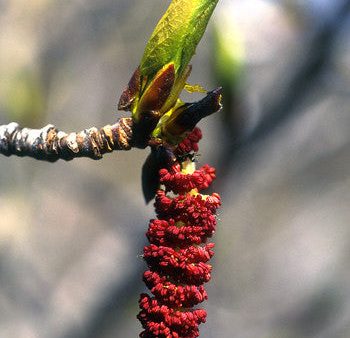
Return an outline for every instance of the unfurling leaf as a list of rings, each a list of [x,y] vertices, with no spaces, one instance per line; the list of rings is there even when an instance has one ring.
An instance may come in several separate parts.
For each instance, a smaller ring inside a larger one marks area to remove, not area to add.
[[[203,35],[209,20],[216,5],[219,0],[173,0],[166,12],[157,25],[147,44],[140,66],[140,71],[143,76],[152,76],[167,63],[173,62],[175,66],[175,73],[178,74],[183,71],[190,61],[200,40]]]
[[[120,110],[130,110],[135,123],[143,123],[146,119],[149,125],[156,125],[158,121],[163,115],[171,113],[182,103],[179,99],[180,92],[185,88],[191,91],[206,92],[200,85],[191,86],[186,83],[191,71],[189,63],[202,36],[218,0],[173,0],[157,25],[146,46],[140,65],[135,72],[121,96],[118,106]]]

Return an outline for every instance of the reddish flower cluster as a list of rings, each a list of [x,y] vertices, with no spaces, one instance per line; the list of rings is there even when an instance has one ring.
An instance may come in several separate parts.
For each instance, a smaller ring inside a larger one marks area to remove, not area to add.
[[[160,169],[160,180],[164,188],[158,191],[156,196],[155,207],[158,218],[150,221],[149,228],[146,234],[150,244],[144,248],[144,258],[149,268],[144,274],[143,278],[145,283],[152,293],[153,297],[146,294],[142,294],[139,302],[141,310],[138,317],[144,329],[140,336],[142,338],[194,338],[199,336],[198,325],[206,321],[206,311],[202,309],[191,309],[196,305],[207,299],[207,293],[202,285],[210,280],[211,268],[208,262],[213,255],[214,243],[206,243],[208,237],[212,236],[216,227],[216,211],[220,204],[219,194],[203,195],[198,192],[208,187],[215,177],[215,170],[207,165],[191,173],[181,172],[181,165],[174,165],[173,168]],[[201,137],[200,129],[196,128],[178,147],[175,154],[180,157],[198,149],[197,143]],[[177,195],[170,198],[171,192]]]

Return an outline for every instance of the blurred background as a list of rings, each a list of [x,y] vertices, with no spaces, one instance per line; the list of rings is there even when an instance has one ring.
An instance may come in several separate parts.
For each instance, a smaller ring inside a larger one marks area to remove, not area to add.
[[[213,189],[221,193],[223,201],[217,233],[214,237],[216,251],[212,281],[208,285],[209,300],[204,305],[208,311],[208,322],[201,326],[201,337],[274,338],[350,338],[350,98],[350,1],[338,0],[221,0],[194,59],[190,83],[199,83],[208,89],[223,85],[225,93],[225,109],[200,123],[205,136],[201,144],[200,164],[210,163],[217,167],[218,177]],[[141,258],[148,220],[154,216],[152,204],[145,206],[141,190],[140,171],[148,150],[134,150],[106,155],[102,161],[78,159],[71,162],[45,163],[26,158],[0,157],[0,338],[136,338],[142,329],[136,319],[138,294],[146,290],[140,278],[146,267]],[[51,122],[62,130],[71,131],[112,123],[123,114],[115,109],[118,98],[141,58],[146,41],[169,3],[163,0],[71,0],[0,0],[0,125],[15,121],[29,127],[41,127]],[[184,95],[187,100],[196,100],[196,96]]]

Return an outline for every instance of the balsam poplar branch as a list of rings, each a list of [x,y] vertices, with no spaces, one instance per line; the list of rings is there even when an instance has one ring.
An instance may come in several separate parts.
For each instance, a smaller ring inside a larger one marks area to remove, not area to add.
[[[14,122],[0,126],[0,153],[6,156],[16,155],[19,156],[28,156],[40,160],[54,162],[60,159],[68,161],[78,157],[87,157],[96,160],[101,159],[103,154],[111,152],[115,150],[129,150],[133,145],[133,122],[131,118],[120,118],[114,125],[107,125],[99,129],[94,127],[77,132],[67,133],[56,128],[54,125],[50,124],[40,129],[23,128]]]
[[[144,148],[155,143],[166,143],[169,141],[150,135],[155,125],[152,119],[152,113],[146,114],[145,112],[139,122],[131,117],[126,117],[120,118],[114,125],[107,125],[99,129],[95,127],[88,128],[78,132],[72,132],[68,133],[61,131],[51,124],[39,129],[24,128],[13,122],[6,125],[0,125],[0,154],[7,156],[15,155],[23,157],[26,156],[45,161],[52,162],[62,159],[67,161],[81,157],[85,157],[97,160],[101,159],[105,153],[109,153],[118,150],[129,150],[134,147],[140,148]],[[204,98],[196,102],[184,104],[180,112],[175,118],[171,120],[173,129],[180,130],[182,135],[180,139],[193,130],[196,124],[202,119],[209,115],[213,114],[221,109],[221,97],[222,89],[218,88],[209,92]]]

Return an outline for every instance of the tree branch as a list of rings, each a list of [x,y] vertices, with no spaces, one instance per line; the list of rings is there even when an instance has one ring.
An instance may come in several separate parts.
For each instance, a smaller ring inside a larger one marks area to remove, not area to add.
[[[78,132],[66,133],[57,129],[55,126],[50,124],[40,129],[21,128],[17,123],[13,122],[7,125],[0,125],[0,154],[7,156],[15,155],[20,156],[28,156],[40,160],[54,162],[60,159],[68,161],[78,157],[87,157],[96,160],[101,159],[103,154],[117,150],[129,150],[133,145],[133,122],[131,118],[120,118],[116,124],[103,126],[100,130],[94,127]]]
[[[79,132],[66,133],[57,129],[55,126],[50,124],[40,129],[21,128],[17,123],[13,122],[6,125],[0,125],[0,154],[7,156],[15,155],[20,156],[28,156],[40,160],[52,162],[62,159],[67,161],[79,157],[87,157],[96,160],[101,159],[103,154],[117,150],[128,150],[133,147],[142,148],[149,146],[152,139],[152,132],[159,121],[159,117],[151,111],[142,114],[139,121],[135,122],[132,118],[120,118],[114,125],[107,125],[98,130],[96,126]],[[179,141],[191,131],[200,120],[220,110],[221,108],[222,88],[220,87],[212,91],[208,92],[204,98],[196,102],[183,104],[181,109],[175,113],[175,117],[168,119],[167,131],[169,135],[162,135],[163,141],[168,142],[166,137],[170,135],[174,139]]]

